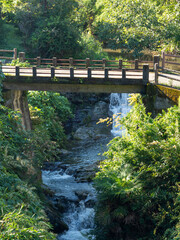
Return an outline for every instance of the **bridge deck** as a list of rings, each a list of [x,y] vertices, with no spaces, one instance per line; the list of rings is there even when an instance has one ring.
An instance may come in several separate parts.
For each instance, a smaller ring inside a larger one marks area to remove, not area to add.
[[[128,71],[130,70],[126,71],[126,78],[132,79],[142,79],[143,75],[143,74],[142,70],[134,70]],[[39,77],[46,77],[51,78],[51,68],[36,68],[36,76]],[[55,77],[60,78],[70,78],[70,69],[61,69],[55,68]],[[2,66],[2,71],[3,71],[5,75],[12,76],[16,76],[16,67],[12,66]],[[88,73],[87,69],[74,69],[74,77],[77,78],[88,78]],[[91,78],[104,78],[105,74],[105,71],[102,69],[92,69],[91,72]],[[117,79],[122,78],[122,70],[110,70],[112,69],[108,70],[108,78],[110,78]],[[33,75],[33,69],[31,68],[25,68],[21,67],[19,73],[20,76],[25,76],[32,77]]]
[[[118,69],[114,70],[110,69],[90,69],[90,76],[87,69],[71,69],[49,68],[37,68],[33,69],[32,67],[25,68],[25,67],[18,68],[14,66],[2,66],[2,72],[6,75],[6,79],[4,82],[4,88],[9,89],[32,90],[48,90],[57,91],[88,92],[141,92],[145,92],[145,86],[147,82],[143,80],[143,70],[133,70],[125,69],[124,74],[122,70]],[[176,74],[164,73],[158,73],[158,84],[160,84],[180,88],[180,75]],[[154,83],[155,79],[155,72],[149,72],[149,82]]]

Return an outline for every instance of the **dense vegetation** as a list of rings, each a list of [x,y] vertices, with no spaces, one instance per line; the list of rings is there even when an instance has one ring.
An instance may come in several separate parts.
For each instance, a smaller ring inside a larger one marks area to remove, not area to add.
[[[117,240],[134,239],[143,240],[148,239],[165,240],[180,239],[180,197],[179,193],[180,159],[180,108],[176,106],[171,108],[159,115],[154,119],[147,113],[140,97],[138,95],[130,100],[135,103],[133,108],[127,116],[120,120],[120,122],[127,132],[123,137],[116,137],[110,143],[109,149],[105,154],[107,159],[101,163],[100,170],[97,174],[95,181],[95,185],[98,192],[98,205],[96,218],[101,231],[99,230],[98,240],[112,239]]]
[[[1,12],[1,19],[0,26],[2,38],[1,38],[1,46],[8,47],[17,47],[23,49],[31,55],[38,55],[52,57],[52,56],[65,57],[97,57],[99,51],[99,57],[103,57],[101,45],[106,48],[116,49],[120,48],[126,51],[133,51],[134,57],[138,56],[141,50],[145,49],[158,50],[165,49],[169,51],[179,51],[180,43],[180,2],[176,0],[161,1],[157,0],[97,0],[30,0],[26,1],[22,0],[14,1],[0,0]]]
[[[19,51],[25,51],[29,56],[58,57],[100,58],[107,57],[102,48],[120,49],[126,52],[132,52],[134,57],[138,57],[143,49],[158,50],[165,49],[172,52],[180,52],[180,1],[175,0],[24,0],[0,0],[0,49],[10,49],[17,47]],[[97,222],[98,230],[97,239],[125,240],[130,239],[147,240],[151,239],[162,240],[180,239],[179,204],[180,200],[179,189],[180,129],[180,110],[176,107],[172,108],[153,119],[146,111],[139,96],[133,109],[120,123],[127,129],[127,134],[121,138],[113,139],[106,154],[107,158],[101,165],[100,171],[97,175],[95,182],[98,193]],[[22,130],[19,114],[0,105],[0,239],[55,239],[54,235],[48,230],[52,227],[48,224],[44,210],[43,204],[38,195],[40,181],[39,177],[41,165],[45,161],[59,158],[60,149],[66,145],[66,137],[64,131],[64,124],[72,115],[67,99],[57,94],[42,92],[30,92],[28,95],[33,126],[33,131],[29,133]],[[0,92],[0,101],[2,101],[2,96]]]
[[[33,121],[33,132],[25,132],[21,126],[21,118],[20,114],[0,105],[0,210],[0,239],[6,240],[15,239],[30,239],[34,240],[43,239],[47,240],[56,239],[55,235],[50,232],[51,227],[47,219],[44,209],[44,199],[41,187],[41,175],[40,170],[44,161],[52,160],[58,157],[59,149],[66,144],[63,124],[72,114],[67,99],[58,94],[46,93],[29,93],[30,108]],[[2,102],[2,95],[0,91],[0,97]],[[49,120],[53,116],[54,121]],[[1,80],[3,76],[1,73]]]

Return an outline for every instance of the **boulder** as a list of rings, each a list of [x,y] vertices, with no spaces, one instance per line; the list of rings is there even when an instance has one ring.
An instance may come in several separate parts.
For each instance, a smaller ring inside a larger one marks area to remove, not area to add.
[[[83,126],[83,127],[78,128],[75,133],[73,137],[75,138],[73,139],[80,140],[87,140],[85,139],[93,138],[95,134],[95,132],[93,128],[91,127],[87,127]]]
[[[102,101],[100,101],[96,103],[93,110],[92,111],[92,120],[97,121],[101,118],[106,118],[108,115],[109,106],[106,102]]]
[[[53,232],[58,234],[69,229],[66,223],[62,221],[62,220],[59,213],[57,208],[51,204],[49,204],[49,205],[45,210],[46,213],[49,219],[49,220],[53,227]]]

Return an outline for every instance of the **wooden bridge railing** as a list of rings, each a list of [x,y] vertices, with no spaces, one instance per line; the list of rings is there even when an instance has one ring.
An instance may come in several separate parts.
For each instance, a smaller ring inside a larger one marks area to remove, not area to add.
[[[162,52],[162,71],[166,71],[164,70],[175,72],[180,73],[180,55],[177,55],[167,54],[164,52]]]
[[[108,60],[104,58],[105,59],[97,60],[93,60],[88,58],[84,59],[75,59],[71,58],[65,59],[61,59],[56,57],[50,58],[41,58],[40,56],[35,58],[26,58],[24,51],[19,53],[19,58],[20,62],[24,62],[27,61],[32,65],[39,67],[42,66],[46,66],[50,67],[51,66],[63,68],[68,68],[73,67],[77,69],[84,69],[90,67],[94,69],[103,69],[108,68],[113,70],[114,69],[121,69],[125,68],[131,70],[142,70],[144,64],[149,64],[150,70],[153,70],[154,66],[154,62],[155,60],[156,62],[156,55],[154,58],[154,61],[147,61],[142,61],[137,59],[133,61],[123,60],[122,59],[116,60]]]
[[[141,82],[141,80],[143,84],[146,84],[149,80],[149,67],[148,63],[143,65],[143,70],[131,70],[123,68],[119,70],[114,71],[114,70],[108,68],[102,69],[91,69],[93,68],[89,67],[86,69],[76,69],[73,67],[68,68],[70,69],[61,69],[53,67],[48,68],[28,67],[10,66],[4,65],[2,69],[3,73],[8,75],[7,76],[18,80],[19,77],[31,77],[35,79],[46,78],[50,79],[50,81],[57,78],[73,80],[76,79],[97,79],[95,80],[102,79],[104,83],[104,81],[115,80],[119,81],[120,80],[127,80],[127,84],[129,84],[128,80],[136,80]],[[0,61],[0,72],[1,70],[1,65],[2,63]]]
[[[14,50],[6,50],[0,49],[0,59],[10,60],[17,59],[17,48],[12,49]],[[13,54],[13,56],[9,56],[12,54]]]
[[[134,69],[138,70],[142,70],[143,68],[143,64],[147,63],[150,64],[150,69],[153,70],[153,61],[143,61],[137,60],[133,61],[117,60],[108,60],[104,59],[100,60],[92,60],[88,58],[86,59],[75,59],[71,58],[67,59],[59,59],[55,57],[51,59],[38,57],[36,58],[24,58],[24,61],[28,61],[31,65],[42,66],[51,66],[64,68],[68,68],[73,67],[77,69],[82,69],[90,67],[95,69],[102,69],[109,68],[113,70],[125,68],[132,70]]]
[[[68,68],[73,67],[77,69],[82,69],[90,67],[93,69],[103,69],[108,68],[113,70],[114,69],[121,69],[125,68],[131,70],[143,70],[143,65],[145,64],[149,64],[149,67],[152,72],[154,68],[154,65],[157,61],[159,64],[159,56],[154,56],[154,60],[152,61],[144,61],[136,59],[131,61],[129,60],[121,60],[123,59],[115,60],[108,60],[104,58],[105,59],[97,60],[93,60],[88,58],[84,59],[72,59],[74,58],[63,59],[55,57],[51,58],[41,58],[40,56],[35,58],[26,58],[25,53],[23,52],[19,52],[19,61],[22,62],[28,61],[31,65],[39,67],[42,66],[51,66],[63,68]],[[8,60],[17,59],[17,50],[16,48],[12,50],[0,50],[0,52],[5,53],[13,53],[13,57],[1,56],[0,55],[0,59],[6,59]]]

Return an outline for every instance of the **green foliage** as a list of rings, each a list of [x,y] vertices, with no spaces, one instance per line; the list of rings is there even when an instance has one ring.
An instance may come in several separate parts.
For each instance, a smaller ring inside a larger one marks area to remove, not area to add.
[[[163,2],[160,6],[156,1],[148,0],[149,1],[137,0],[133,1],[129,0],[120,1],[114,0],[102,0],[97,2],[97,8],[100,9],[100,13],[97,16],[93,24],[94,29],[94,33],[98,36],[98,39],[104,43],[105,47],[112,48],[124,48],[130,51],[133,50],[134,52],[134,56],[136,57],[142,49],[146,48],[153,49],[161,47],[161,43],[167,44],[170,40],[179,45],[179,27],[180,23],[179,14],[179,2],[173,1],[172,0],[171,4]]]
[[[97,42],[103,43],[103,47],[115,49],[124,49],[129,52],[133,52],[134,57],[139,56],[141,51],[147,48],[153,50],[166,49],[164,50],[178,52],[180,45],[180,3],[176,0],[169,1],[149,0],[145,1],[141,0],[83,0],[48,0],[44,1],[38,0],[29,0],[27,1],[19,0],[15,2],[11,1],[0,0],[2,7],[2,17],[9,25],[11,30],[3,31],[3,38],[6,38],[5,43],[10,42],[6,45],[11,46],[15,38],[17,45],[22,45],[31,56],[40,55],[43,57],[51,57],[55,56],[60,57],[77,57],[82,50],[83,55],[96,56],[97,45],[101,45]],[[22,42],[19,40],[17,29],[19,30]],[[7,36],[6,32],[13,37]],[[94,55],[91,53],[94,49]],[[87,31],[90,35],[86,35]],[[87,36],[87,41],[84,37]]]
[[[25,67],[29,67],[30,65],[30,63],[28,61],[22,62],[19,61],[19,58],[12,60],[11,63],[5,65],[14,66]]]
[[[108,58],[107,54],[103,52],[102,45],[98,40],[96,40],[90,32],[86,32],[88,33],[83,33],[80,41],[79,42],[80,45],[82,49],[78,55],[77,53],[77,57],[82,58],[86,58],[88,55],[88,58],[93,59],[100,59],[104,58],[108,59]]]
[[[106,154],[107,159],[101,163],[100,170],[96,177],[95,185],[98,192],[99,204],[97,210],[97,220],[100,226],[104,228],[106,233],[105,239],[144,239],[154,239],[158,240],[171,239],[178,239],[179,229],[179,193],[180,145],[180,109],[177,107],[170,108],[167,113],[163,112],[154,119],[151,118],[150,114],[146,114],[146,110],[142,103],[140,96],[136,98],[132,97],[131,102],[136,104],[129,114],[119,121],[128,132],[122,138],[117,137],[110,142],[109,149]]]
[[[61,145],[62,147],[65,142],[66,138],[64,132],[63,125],[66,121],[72,117],[72,113],[70,107],[70,105],[67,99],[59,94],[60,93],[44,92],[29,92],[29,103],[31,107],[32,118],[37,119],[37,117],[40,121],[39,125],[43,126],[43,127],[46,132],[50,137],[51,140],[57,142]]]
[[[5,77],[2,71],[2,65],[0,65],[0,101],[1,103],[3,99],[2,98],[2,84],[3,80]]]
[[[50,226],[47,221],[44,211],[42,209],[43,207],[38,197],[35,193],[33,188],[29,186],[19,179],[16,175],[8,173],[5,169],[1,167],[0,172],[0,206],[1,210],[0,215],[0,239],[8,240],[12,239],[34,239],[32,240],[39,239],[55,239],[55,235],[49,232]]]
[[[36,188],[27,183],[31,181],[31,185],[35,180],[37,182],[38,167],[40,166],[40,163],[37,164],[38,154],[36,149],[34,158],[31,155],[33,151],[37,146],[32,146],[32,141],[29,134],[23,131],[21,127],[20,115],[19,114],[0,105],[0,210],[0,239],[8,239],[6,240],[15,239],[55,239],[55,235],[49,232],[50,226],[48,222],[44,211],[43,210],[43,206],[39,198],[35,192]]]

